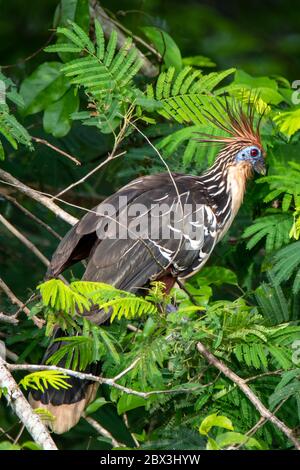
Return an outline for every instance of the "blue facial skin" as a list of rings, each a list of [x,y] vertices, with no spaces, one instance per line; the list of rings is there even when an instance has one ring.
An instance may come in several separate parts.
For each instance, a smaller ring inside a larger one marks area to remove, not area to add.
[[[261,150],[256,146],[251,146],[243,148],[237,155],[235,159],[237,163],[240,163],[246,161],[251,163],[254,169],[257,173],[265,175],[266,173],[266,169],[264,159]]]

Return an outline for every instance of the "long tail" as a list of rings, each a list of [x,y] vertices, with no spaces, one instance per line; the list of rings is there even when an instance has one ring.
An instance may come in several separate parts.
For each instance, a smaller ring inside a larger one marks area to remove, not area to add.
[[[72,387],[65,389],[56,389],[50,386],[42,392],[39,390],[33,390],[29,396],[29,402],[34,409],[41,408],[48,410],[54,418],[44,419],[45,424],[56,434],[61,434],[69,430],[76,425],[89,403],[94,399],[98,388],[98,383],[79,379],[75,377],[69,377],[68,382]],[[57,350],[64,345],[64,341],[51,343],[47,350],[43,359],[43,364]],[[84,372],[98,375],[100,371],[100,363],[93,363]],[[66,335],[58,328],[55,333],[54,339]],[[66,367],[63,359],[58,365],[61,367]]]

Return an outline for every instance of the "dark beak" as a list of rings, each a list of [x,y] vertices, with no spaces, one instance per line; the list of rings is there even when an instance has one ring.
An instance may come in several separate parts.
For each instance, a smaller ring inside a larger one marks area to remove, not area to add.
[[[254,170],[258,173],[262,175],[266,175],[266,169],[265,162],[263,158],[259,158],[254,164]]]

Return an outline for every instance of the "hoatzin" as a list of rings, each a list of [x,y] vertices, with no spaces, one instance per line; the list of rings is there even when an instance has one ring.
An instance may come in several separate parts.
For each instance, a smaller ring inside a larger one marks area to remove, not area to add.
[[[80,260],[87,258],[87,264],[83,280],[104,282],[123,290],[139,293],[145,290],[151,280],[162,280],[169,290],[178,279],[185,279],[199,271],[209,258],[216,244],[228,230],[242,203],[247,181],[255,171],[265,173],[264,153],[259,134],[259,122],[255,126],[253,106],[247,108],[225,105],[222,119],[209,116],[213,124],[227,133],[226,137],[202,135],[200,141],[218,143],[222,145],[213,165],[199,176],[172,173],[156,174],[139,178],[133,181],[108,198],[96,208],[88,213],[71,229],[60,243],[53,256],[48,273],[48,277],[56,277],[66,269]],[[63,433],[75,425],[89,402],[94,399],[97,388],[95,384],[72,377],[69,382],[73,387],[66,390],[49,388],[43,392],[33,391],[30,398],[32,406],[48,409],[56,419],[50,424],[55,433]],[[102,324],[108,320],[110,313],[95,309],[86,313],[88,319],[97,324]],[[159,229],[153,234],[145,231],[145,219],[158,222]],[[64,343],[54,342],[47,351],[44,361]],[[113,232],[108,222],[113,220],[123,228],[122,234]],[[131,233],[139,224],[143,226],[137,236],[131,236]],[[113,216],[107,217],[106,206],[114,208]],[[182,215],[184,207],[188,207],[188,216]],[[62,331],[57,331],[55,337],[63,336]],[[198,236],[193,236],[193,229],[198,229]],[[124,233],[124,215],[126,211],[127,216]],[[94,365],[91,365],[89,371],[95,372]],[[154,215],[153,208],[160,208]]]

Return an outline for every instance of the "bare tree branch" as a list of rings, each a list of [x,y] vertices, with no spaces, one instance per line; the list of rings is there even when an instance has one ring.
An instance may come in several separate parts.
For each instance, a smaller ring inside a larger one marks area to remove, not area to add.
[[[31,251],[41,260],[43,264],[47,267],[50,265],[49,261],[32,242],[26,237],[17,229],[6,219],[0,214],[0,222],[17,238]]]
[[[141,447],[139,442],[136,438],[134,434],[135,433],[130,432],[129,426],[128,417],[126,413],[124,413],[124,422],[127,428],[127,429],[131,436],[137,448]]]
[[[228,378],[237,385],[238,388],[242,391],[255,407],[259,412],[262,418],[268,420],[282,432],[286,435],[288,439],[292,442],[297,450],[300,450],[300,443],[294,435],[292,430],[284,423],[280,420],[268,409],[264,405],[254,393],[251,389],[247,384],[245,380],[240,377],[221,361],[214,356],[211,352],[206,349],[204,345],[198,341],[197,346],[198,351],[206,358],[209,363],[215,367],[221,372]]]
[[[23,423],[22,425],[19,432],[18,433],[13,443],[16,444],[17,444],[23,432],[24,432],[25,426]]]
[[[81,162],[77,159],[68,153],[60,149],[47,141],[47,140],[32,136],[32,140],[33,140],[38,143],[45,145],[53,150],[58,153],[64,156],[75,163],[77,165],[81,165]]]
[[[62,209],[49,198],[48,197],[33,189],[24,184],[7,172],[0,168],[0,179],[13,186],[21,192],[27,196],[35,200],[41,204],[46,207],[51,211],[58,217],[66,222],[71,225],[75,225],[78,221],[77,219]]]
[[[19,209],[27,216],[43,227],[56,238],[60,240],[63,238],[59,235],[59,234],[43,221],[34,214],[29,211],[28,209],[23,206],[14,198],[1,191],[0,190],[0,194],[6,199]]]
[[[45,426],[38,415],[34,412],[7,368],[5,361],[0,356],[0,389],[5,390],[5,397],[8,403],[25,426],[35,442],[45,450],[57,450],[56,446]]]
[[[160,52],[151,45],[153,44],[150,44],[140,37],[132,33],[132,31],[127,28],[121,23],[117,20],[115,15],[114,18],[110,17],[110,21],[118,28],[123,31],[126,35],[131,37],[133,38],[135,42],[140,44],[147,49],[154,55],[156,56],[157,60],[161,63],[163,59],[163,56],[159,53]],[[117,14],[123,14],[124,12],[119,11]],[[159,71],[157,67],[156,75]],[[105,10],[108,11],[108,9]]]
[[[212,384],[201,385],[197,385],[193,388],[181,388],[162,390],[155,390],[147,392],[141,392],[119,384],[115,382],[118,380],[130,371],[137,363],[139,359],[136,359],[130,366],[113,378],[105,378],[93,375],[93,374],[76,371],[52,365],[42,365],[20,364],[7,364],[7,368],[12,371],[19,370],[26,370],[32,372],[36,371],[51,370],[64,373],[66,375],[72,376],[84,380],[88,380],[113,387],[127,394],[141,397],[146,399],[152,395],[163,394],[192,393],[191,392],[204,388]]]
[[[61,191],[55,196],[53,196],[52,200],[58,199],[64,194],[70,190],[86,181],[90,177],[111,161],[127,153],[124,151],[116,154],[118,147],[125,135],[127,128],[133,110],[132,106],[127,112],[125,116],[123,116],[123,122],[121,128],[119,132],[115,137],[113,148],[111,152],[106,159],[94,168],[87,174]]]
[[[101,435],[111,440],[113,447],[124,447],[125,445],[121,443],[118,442],[108,430],[107,430],[94,419],[88,416],[85,416],[84,419]]]
[[[86,181],[87,179],[99,170],[109,162],[127,153],[124,151],[116,155],[112,153],[102,162],[97,166],[94,168],[87,174],[86,175],[70,185],[60,192],[55,196],[53,196],[52,200],[54,200],[58,198],[70,190]]]
[[[8,297],[12,303],[13,305],[17,305],[19,308],[21,310],[33,321],[38,328],[42,327],[44,323],[44,320],[40,319],[39,318],[35,316],[31,316],[31,313],[27,306],[20,300],[19,300],[16,296],[2,279],[0,277],[0,290],[3,290]],[[15,315],[19,314],[17,312]]]
[[[7,315],[2,312],[0,312],[0,322],[3,322],[16,325],[19,322],[15,315]]]

